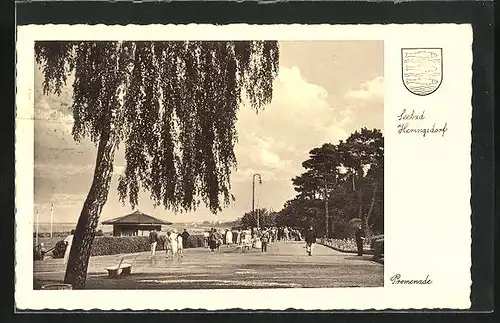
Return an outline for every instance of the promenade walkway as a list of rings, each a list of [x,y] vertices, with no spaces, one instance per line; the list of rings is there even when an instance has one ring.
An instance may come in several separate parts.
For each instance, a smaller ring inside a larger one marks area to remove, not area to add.
[[[132,275],[118,279],[108,279],[105,267],[115,264],[119,255],[90,257],[86,289],[175,289],[266,288],[301,287],[330,287],[383,286],[383,266],[370,260],[370,255],[361,257],[336,251],[316,243],[313,256],[307,256],[303,242],[277,242],[270,245],[266,254],[256,249],[245,252],[235,251],[235,247],[225,246],[215,253],[205,248],[185,249],[183,258],[179,260],[165,260],[165,252],[157,252],[154,259],[150,259],[149,253],[142,253],[134,263]],[[62,259],[49,259],[42,261],[36,261],[34,265],[34,287],[38,289],[40,284],[62,282],[65,269]]]

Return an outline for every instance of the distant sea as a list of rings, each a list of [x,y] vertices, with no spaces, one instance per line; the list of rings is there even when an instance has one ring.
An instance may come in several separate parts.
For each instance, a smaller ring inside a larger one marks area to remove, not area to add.
[[[170,229],[174,229],[181,230],[185,228],[189,231],[194,233],[208,230],[212,227],[224,228],[229,226],[223,224],[219,225],[215,224],[195,224],[179,223],[175,223],[169,226],[164,226],[162,231],[166,231]],[[53,222],[53,232],[70,232],[71,230],[76,228],[77,223],[57,223]],[[39,233],[50,233],[50,223],[46,222],[39,222],[38,227]],[[106,225],[98,224],[97,230],[101,229],[104,232],[112,232],[114,228],[110,225]],[[33,227],[33,232],[36,232],[36,224]]]
[[[54,223],[52,224],[53,230],[53,232],[70,232],[71,230],[76,228],[77,223]],[[50,223],[39,222],[38,227],[39,233],[43,233],[45,232],[50,233]],[[101,229],[104,232],[112,232],[113,230],[112,226],[108,225],[103,225],[99,224],[97,228],[97,230]],[[36,232],[36,225],[34,225],[33,228],[33,232]]]

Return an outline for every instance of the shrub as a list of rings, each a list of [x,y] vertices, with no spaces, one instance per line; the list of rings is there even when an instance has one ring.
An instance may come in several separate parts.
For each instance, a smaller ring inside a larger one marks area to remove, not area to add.
[[[331,239],[320,239],[321,242],[325,244],[341,251],[353,253],[357,252],[357,244],[355,240],[356,239],[351,238],[345,239],[335,239],[329,238]],[[369,246],[365,241],[364,246],[364,253],[371,253],[371,251],[369,251]]]
[[[96,236],[104,236],[104,234],[102,230],[103,229],[99,229],[98,231],[97,229]]]
[[[380,236],[374,236],[372,239],[370,247],[373,251],[376,258],[380,258],[384,253],[384,236],[382,235],[378,235]]]
[[[149,238],[146,236],[117,237],[111,237],[104,236],[100,237],[96,237],[94,240],[91,252],[91,256],[111,255],[123,253],[131,253],[142,252],[150,250]]]
[[[53,256],[53,258],[63,258],[67,247],[65,242],[63,241],[58,241],[55,245],[55,246],[52,252]]]
[[[96,236],[92,245],[91,256],[113,255],[115,254],[128,253],[145,252],[150,250],[149,236],[116,237],[112,236]],[[204,247],[205,239],[203,235],[189,235],[186,248]],[[66,250],[66,245],[64,241],[58,241],[53,250],[53,258],[63,258]],[[165,248],[166,235],[159,235],[156,250],[164,250]]]
[[[202,235],[190,235],[187,240],[186,248],[191,248],[204,247],[205,245],[205,237]]]

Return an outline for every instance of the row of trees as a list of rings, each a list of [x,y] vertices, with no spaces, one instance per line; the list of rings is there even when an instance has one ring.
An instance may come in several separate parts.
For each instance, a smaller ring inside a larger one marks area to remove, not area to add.
[[[282,225],[280,215],[278,212],[271,211],[265,208],[259,208],[254,210],[256,212],[247,212],[237,221],[238,226],[245,228],[250,228],[257,227],[257,216],[259,219],[259,223],[260,227],[269,227]]]
[[[361,222],[367,234],[383,232],[383,193],[384,141],[381,130],[364,128],[349,135],[345,142],[341,141],[336,145],[326,143],[310,151],[310,157],[301,164],[306,171],[291,180],[298,195],[286,202],[284,207],[279,213],[284,225],[292,226],[305,227],[312,225],[321,234],[329,236],[344,237],[349,234],[351,224],[356,221]]]

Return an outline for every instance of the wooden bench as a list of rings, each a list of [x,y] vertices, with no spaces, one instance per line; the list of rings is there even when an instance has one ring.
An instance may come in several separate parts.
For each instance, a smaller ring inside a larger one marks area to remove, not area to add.
[[[119,260],[118,265],[108,267],[104,268],[108,271],[108,278],[117,278],[123,276],[130,275],[131,273],[132,268],[133,264],[140,254],[139,253],[135,254],[125,255],[118,258]],[[131,259],[131,261],[129,262],[125,260]]]

